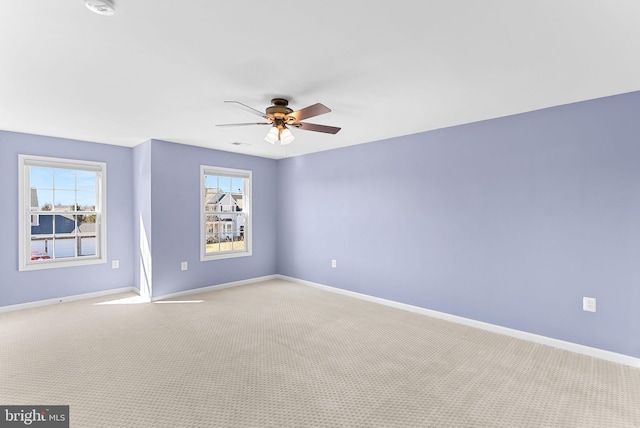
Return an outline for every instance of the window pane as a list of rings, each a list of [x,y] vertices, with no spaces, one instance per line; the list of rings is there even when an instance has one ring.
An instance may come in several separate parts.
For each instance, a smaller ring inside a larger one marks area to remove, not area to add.
[[[231,190],[231,177],[220,177],[218,178],[219,184],[219,188],[224,192],[230,192]]]
[[[32,238],[31,245],[31,250],[32,252],[36,251],[40,251],[47,252],[48,250],[48,241],[45,239]]]
[[[96,173],[91,171],[87,171],[78,170],[76,173],[76,190],[91,191],[95,192],[96,186]]]
[[[30,207],[31,210],[36,210],[51,211],[53,204],[53,191],[49,189],[37,189],[32,187],[30,193],[30,200],[31,198]]]
[[[72,190],[58,190],[56,189],[54,193],[54,211],[70,211],[75,210],[75,206],[76,202],[75,194],[76,192]]]
[[[53,242],[53,257],[56,259],[64,258],[75,257],[76,245],[76,239],[73,238],[73,236],[65,235],[56,236]]]
[[[243,191],[243,179],[241,178],[234,177],[233,179],[232,177],[231,187],[231,191],[237,193],[242,193]]]
[[[54,168],[54,187],[57,189],[63,189],[72,190],[76,188],[75,181],[75,171],[73,170],[58,168]]]
[[[205,188],[210,189],[215,189],[219,188],[218,181],[218,177],[216,176],[209,175],[205,175],[204,184]]]
[[[31,232],[32,240],[39,239],[38,236],[49,235],[53,235],[53,215],[49,215],[41,214],[38,218],[37,224],[31,226]]]
[[[96,191],[78,191],[76,195],[77,201],[76,201],[82,211],[94,211],[96,206]]]
[[[223,252],[227,252],[232,250],[232,243],[230,238],[228,234],[223,233],[219,233],[218,237],[220,244],[220,251]]]
[[[217,222],[217,216],[211,215],[206,215],[205,218],[205,233],[210,234],[216,233],[217,232],[216,228]]]
[[[79,217],[76,231],[79,235],[87,237],[95,237],[97,233],[96,215],[79,215]]]
[[[53,168],[45,167],[39,167],[32,166],[30,169],[30,187],[53,189]]]
[[[79,245],[78,250],[78,256],[93,256],[97,254],[96,245],[96,236],[92,237],[82,237],[78,238]]]
[[[32,236],[31,240],[30,251],[30,259],[39,261],[40,260],[47,260],[51,258],[49,251],[51,239],[46,239],[38,237]]]
[[[235,233],[233,239],[232,250],[237,251],[244,250],[245,248],[243,237],[239,233]]]
[[[74,217],[76,216],[64,215],[54,215],[54,228],[53,232],[55,235],[66,234],[74,234],[76,227],[76,223]]]
[[[217,235],[207,235],[206,254],[212,253],[216,253],[220,251]]]

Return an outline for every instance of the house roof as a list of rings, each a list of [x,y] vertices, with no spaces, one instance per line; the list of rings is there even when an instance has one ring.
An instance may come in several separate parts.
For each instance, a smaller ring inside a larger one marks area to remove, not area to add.
[[[90,13],[82,1],[4,0],[0,17],[0,50],[4,60],[0,72],[0,129],[91,141],[132,147],[151,138],[273,158],[278,158],[347,146],[621,93],[640,90],[640,55],[635,55],[640,37],[640,2],[627,0],[588,2],[577,0],[516,2],[505,0],[418,1],[398,0],[392,3],[327,0],[321,3],[299,2],[278,8],[265,1],[222,2],[193,0],[187,2],[148,0],[116,1],[117,13],[110,17]],[[259,117],[223,101],[236,100],[262,111],[273,97],[287,97],[295,110],[321,101],[334,111],[308,121],[343,128],[336,136],[294,129],[295,142],[285,147],[264,142],[265,126],[215,127],[215,124],[263,121]]]
[[[230,199],[232,203],[234,203],[243,209],[243,195],[240,193],[231,192],[233,193],[225,192],[219,193],[219,189],[207,189],[205,197],[206,197],[205,205],[208,205],[220,203],[226,198]]]
[[[81,223],[78,227],[78,232],[81,233],[95,233],[96,231],[96,223],[83,222],[85,223]]]

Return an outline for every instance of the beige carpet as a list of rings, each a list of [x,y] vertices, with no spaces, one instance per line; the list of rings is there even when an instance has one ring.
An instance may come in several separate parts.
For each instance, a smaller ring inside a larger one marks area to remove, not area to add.
[[[69,404],[71,426],[81,428],[104,427],[444,427],[640,427],[640,370],[324,291],[278,280],[177,298],[173,303],[95,305],[99,302],[130,297],[123,295],[0,314],[0,404]]]

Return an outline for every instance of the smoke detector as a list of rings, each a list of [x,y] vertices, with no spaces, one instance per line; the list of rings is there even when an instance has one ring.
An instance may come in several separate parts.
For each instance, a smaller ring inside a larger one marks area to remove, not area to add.
[[[113,0],[85,0],[85,4],[87,8],[96,13],[101,15],[110,16],[115,13],[115,8]]]

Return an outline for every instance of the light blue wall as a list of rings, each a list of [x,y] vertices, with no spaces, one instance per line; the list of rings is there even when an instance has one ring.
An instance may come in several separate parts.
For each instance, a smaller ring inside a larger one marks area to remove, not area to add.
[[[133,286],[133,249],[131,238],[133,231],[131,219],[132,189],[132,172],[131,149],[102,144],[82,142],[72,140],[0,131],[0,183],[2,207],[0,211],[0,224],[3,228],[0,243],[0,306],[4,306]],[[18,272],[18,154],[107,162],[107,241],[108,263],[64,268]],[[120,269],[111,269],[111,262],[114,258],[120,261]]]
[[[632,93],[513,116],[278,161],[278,273],[289,276],[636,357],[640,355],[640,93]],[[582,311],[582,296],[597,297],[597,313]],[[337,268],[331,269],[331,259],[337,259]]]
[[[277,164],[274,160],[160,141],[154,139],[150,142],[151,164],[151,240],[153,298],[186,290],[276,274],[276,255],[275,251],[277,192],[276,186]],[[204,165],[251,170],[253,181],[252,211],[253,215],[253,241],[252,256],[212,261],[200,262],[199,237],[200,233],[200,181],[200,165]],[[179,264],[183,261],[188,262],[188,271],[181,271]]]

